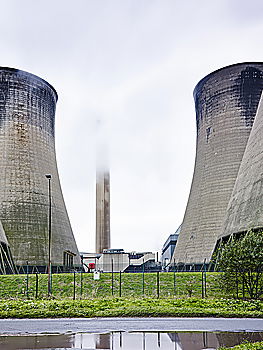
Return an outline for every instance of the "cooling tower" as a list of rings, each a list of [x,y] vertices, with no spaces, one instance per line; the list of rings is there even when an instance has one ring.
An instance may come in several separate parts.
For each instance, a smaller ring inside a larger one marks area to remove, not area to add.
[[[0,221],[0,274],[13,273],[15,272],[15,268],[13,262],[13,260],[11,254],[9,245],[7,241],[5,233],[2,225]]]
[[[176,263],[180,262],[188,264],[196,263],[200,264],[205,260],[209,262],[222,226],[227,207],[235,182],[241,161],[253,123],[263,86],[263,63],[240,63],[220,69],[208,75],[199,82],[194,91],[196,114],[197,138],[195,168],[188,202],[179,238],[174,254],[174,259]]]
[[[254,123],[240,167],[237,178],[228,207],[223,227],[219,238],[230,234],[243,232],[252,229],[263,228],[263,98],[262,96],[258,109]]]
[[[51,261],[53,266],[67,264],[69,256],[75,255],[74,263],[79,264],[80,260],[62,195],[56,162],[54,133],[55,113],[57,94],[53,87],[41,78],[26,72],[10,68],[0,67],[0,74],[0,216],[11,250],[16,265],[27,265],[46,266],[48,262],[48,222],[49,204],[48,181],[45,175],[51,173],[51,211],[52,215],[51,232]]]
[[[103,253],[103,249],[110,249],[110,181],[109,172],[99,169],[96,176],[96,253]]]

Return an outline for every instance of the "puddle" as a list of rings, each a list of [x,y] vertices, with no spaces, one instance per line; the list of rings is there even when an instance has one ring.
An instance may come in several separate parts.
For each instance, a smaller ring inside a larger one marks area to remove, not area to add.
[[[96,349],[125,350],[190,350],[217,349],[221,346],[231,347],[246,341],[256,342],[257,341],[263,341],[263,332],[234,332],[236,333],[228,332],[111,332],[113,333],[97,334],[88,333],[49,335],[5,336],[0,336],[0,349],[8,350],[21,349],[21,350],[42,349],[62,350],[73,349],[80,350],[78,349],[92,350]]]

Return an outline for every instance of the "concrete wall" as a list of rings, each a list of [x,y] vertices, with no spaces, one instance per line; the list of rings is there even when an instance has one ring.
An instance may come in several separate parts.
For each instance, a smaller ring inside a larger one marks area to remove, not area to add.
[[[111,272],[112,270],[112,263],[113,265],[113,272],[116,272],[123,271],[128,267],[130,263],[129,258],[129,254],[127,253],[115,253],[117,254],[111,253],[103,253],[99,259],[96,267],[99,271],[106,272]]]
[[[28,73],[14,69],[1,67],[0,73],[0,216],[15,263],[19,265],[25,265],[27,261],[32,265],[46,265],[48,257],[48,182],[44,174],[51,174],[52,200],[52,263],[56,265],[63,263],[63,251],[68,250],[78,255],[74,262],[80,263],[77,247],[74,239],[61,190],[56,162],[54,132],[55,112],[57,97],[56,91],[46,82],[40,78]]]
[[[189,264],[194,263],[201,263],[205,260],[209,262],[219,234],[220,234],[227,207],[236,179],[239,168],[253,123],[263,86],[263,63],[241,63],[220,69],[208,75],[198,83],[194,91],[196,110],[197,137],[195,166],[191,189],[180,234],[174,254],[175,263],[181,262]]]

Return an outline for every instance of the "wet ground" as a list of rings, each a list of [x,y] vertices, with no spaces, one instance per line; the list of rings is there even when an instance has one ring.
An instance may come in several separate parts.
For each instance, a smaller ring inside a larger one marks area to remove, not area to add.
[[[109,333],[99,334],[88,333],[47,335],[7,336],[0,336],[0,349],[8,350],[19,349],[75,349],[85,349],[89,350],[98,349],[125,350],[190,350],[217,349],[221,346],[226,346],[231,347],[245,341],[250,341],[254,342],[263,340],[263,333],[255,332],[244,333],[240,332],[150,332],[113,332]]]
[[[66,349],[84,349],[88,350],[99,349],[122,350],[198,350],[218,349],[221,345],[230,347],[246,341],[263,341],[263,319],[245,319],[187,318],[94,318],[92,319],[14,319],[0,320],[0,349],[9,350],[22,349],[20,350],[43,349],[57,350]]]

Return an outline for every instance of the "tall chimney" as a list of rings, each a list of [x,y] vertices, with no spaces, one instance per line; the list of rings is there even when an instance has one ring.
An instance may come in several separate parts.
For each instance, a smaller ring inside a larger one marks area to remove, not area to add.
[[[100,120],[97,120],[97,133],[96,166],[96,253],[102,253],[104,249],[110,249],[110,181],[109,166],[108,151],[109,153],[108,144],[108,136],[106,124]]]
[[[109,171],[97,169],[96,178],[96,253],[102,253],[104,249],[110,249],[110,176]]]

